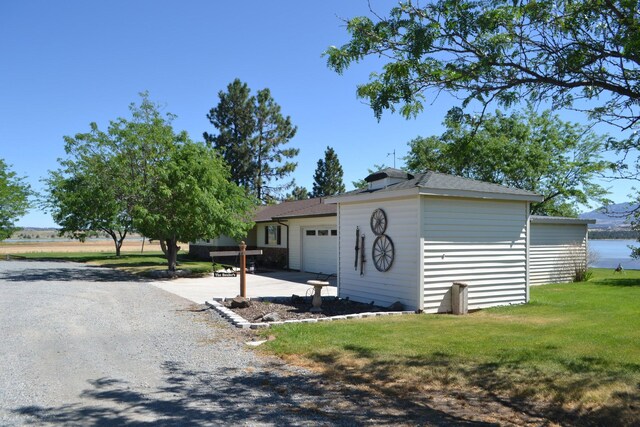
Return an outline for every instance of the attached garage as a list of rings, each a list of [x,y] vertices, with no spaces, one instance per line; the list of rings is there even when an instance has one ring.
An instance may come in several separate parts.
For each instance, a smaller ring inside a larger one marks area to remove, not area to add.
[[[309,272],[331,274],[337,273],[337,227],[317,226],[319,227],[306,227],[302,229],[302,249],[301,270]]]
[[[245,240],[250,249],[263,249],[263,254],[255,259],[258,264],[271,267],[335,274],[337,270],[337,238],[336,213],[337,209],[335,204],[325,204],[323,198],[309,199],[283,202],[279,204],[260,206],[253,218],[256,224]],[[209,252],[216,250],[236,250],[238,242],[222,236],[214,240],[191,242],[190,247],[190,254],[209,259]],[[221,242],[225,242],[221,248]]]

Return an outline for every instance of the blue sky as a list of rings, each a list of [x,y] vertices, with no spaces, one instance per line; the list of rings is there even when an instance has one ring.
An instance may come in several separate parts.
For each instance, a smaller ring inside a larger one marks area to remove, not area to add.
[[[269,87],[275,100],[298,127],[298,132],[290,145],[301,148],[295,178],[297,183],[311,189],[316,164],[328,145],[335,149],[343,166],[345,185],[364,177],[374,164],[393,165],[392,151],[396,151],[396,165],[401,168],[408,141],[419,135],[441,134],[444,115],[456,102],[443,95],[414,121],[387,113],[378,123],[369,107],[355,97],[356,84],[364,82],[379,64],[374,60],[367,60],[351,68],[341,76],[328,69],[322,53],[329,45],[341,45],[349,39],[341,19],[369,14],[368,2],[364,0],[307,2],[303,1],[248,1],[226,2],[202,1],[115,1],[27,0],[0,2],[0,156],[37,190],[41,189],[40,179],[57,166],[57,158],[64,156],[63,136],[86,131],[93,120],[105,129],[109,120],[128,115],[128,104],[139,100],[138,93],[147,89],[153,99],[178,117],[173,126],[178,130],[186,130],[194,140],[202,140],[202,132],[216,132],[205,116],[218,102],[217,93],[238,77],[254,91]],[[19,221],[20,226],[55,226],[50,216],[35,209]],[[618,182],[608,184],[614,191],[611,199],[621,203],[629,192],[629,185]],[[371,0],[372,8],[384,15],[396,1]]]

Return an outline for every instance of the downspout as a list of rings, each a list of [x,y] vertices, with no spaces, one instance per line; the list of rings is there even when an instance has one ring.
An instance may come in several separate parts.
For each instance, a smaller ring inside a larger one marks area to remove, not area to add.
[[[289,234],[289,228],[288,224],[281,222],[281,220],[277,220],[277,223],[286,227],[286,243],[287,241],[286,250],[286,270],[290,270],[289,265],[289,249],[290,245]]]

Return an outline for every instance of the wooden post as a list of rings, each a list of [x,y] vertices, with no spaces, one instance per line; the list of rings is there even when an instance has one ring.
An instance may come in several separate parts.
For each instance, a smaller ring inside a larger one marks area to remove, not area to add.
[[[246,248],[247,246],[244,241],[241,241],[239,246],[240,252],[239,257],[240,255],[240,293],[241,297],[246,297]]]

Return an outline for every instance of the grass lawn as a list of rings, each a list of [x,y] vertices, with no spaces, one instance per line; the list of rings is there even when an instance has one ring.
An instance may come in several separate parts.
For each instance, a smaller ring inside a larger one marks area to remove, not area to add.
[[[34,253],[25,253],[12,256],[15,258],[70,261],[86,263],[123,270],[135,274],[149,274],[150,270],[167,270],[167,261],[162,252],[146,252],[142,254],[138,252],[122,252],[120,257],[116,257],[113,253],[85,252],[36,252]],[[191,260],[182,255],[178,255],[178,269],[189,269],[194,276],[206,274],[212,272],[212,264],[208,261],[199,261]]]
[[[428,395],[430,390],[466,391],[492,397],[524,411],[532,410],[558,422],[574,419],[580,424],[630,425],[640,421],[640,271],[627,271],[622,275],[613,275],[611,270],[595,270],[590,282],[532,287],[530,304],[481,310],[466,316],[438,315],[421,315],[309,324],[293,324],[276,327],[264,333],[274,335],[277,339],[266,344],[266,350],[306,365],[319,368],[329,376],[356,384],[366,384],[375,389],[400,396]]]

